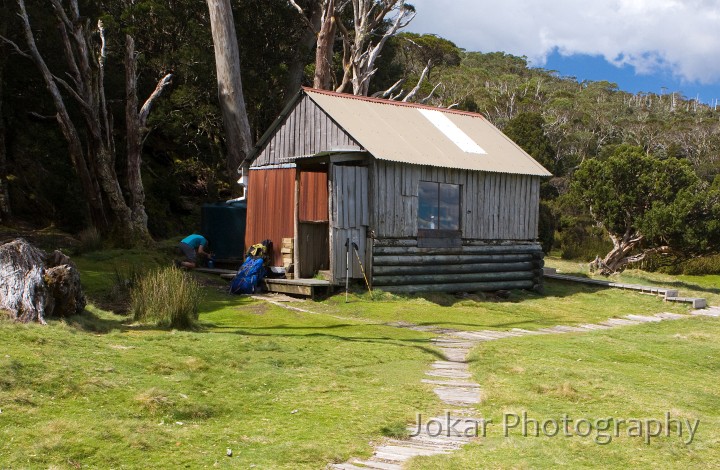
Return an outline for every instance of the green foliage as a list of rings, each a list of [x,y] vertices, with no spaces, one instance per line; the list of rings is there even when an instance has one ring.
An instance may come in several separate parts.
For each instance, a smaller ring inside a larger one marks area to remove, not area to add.
[[[564,169],[555,164],[555,152],[550,141],[545,133],[544,127],[545,123],[541,113],[522,112],[509,121],[502,131],[536,160],[552,173],[559,176],[564,174]]]
[[[720,132],[717,126],[720,111],[675,94],[626,93],[609,81],[579,81],[574,77],[561,77],[557,72],[529,67],[527,59],[502,52],[465,52],[449,40],[430,34],[403,33],[388,41],[379,60],[371,91],[383,90],[404,77],[406,92],[430,60],[433,66],[418,95],[424,97],[441,82],[429,104],[483,113],[563,181],[543,184],[543,198],[548,201],[564,193],[581,161],[611,156],[617,147],[627,143],[661,159],[687,162],[702,181],[711,182],[720,172]],[[81,9],[92,23],[101,16],[107,28],[106,94],[114,117],[118,156],[116,168],[121,174],[124,167],[124,76],[122,63],[125,32],[136,38],[139,66],[139,94],[141,101],[151,94],[159,77],[172,71],[174,81],[150,113],[143,157],[143,174],[151,234],[164,238],[186,231],[198,222],[198,214],[189,208],[235,196],[231,175],[224,173],[224,142],[206,5],[187,0],[167,2],[143,0],[129,3],[84,2]],[[31,62],[13,53],[0,55],[3,66],[2,120],[6,123],[8,172],[14,215],[36,224],[54,224],[74,233],[88,225],[87,207],[67,157],[67,150],[54,121],[40,118],[54,113],[49,97],[40,78]],[[289,71],[295,64],[306,65],[302,84],[311,84],[313,51],[301,43],[308,28],[286,1],[240,0],[232,4],[241,52],[244,93],[255,138],[259,137],[274,120],[297,85],[289,82]],[[696,194],[688,194],[675,207],[655,208],[646,229],[666,236],[665,224],[672,223],[673,238],[709,251],[717,242],[713,233],[720,231],[707,216],[716,212],[717,198],[711,193],[699,202]],[[29,2],[28,11],[38,32],[39,46],[57,77],[67,73],[60,41],[54,37],[54,20],[45,4]],[[10,2],[1,21],[7,26],[7,36],[22,45],[24,40]],[[691,211],[690,219],[704,219],[705,226],[688,225],[683,210]],[[350,8],[341,20],[351,28]],[[298,2],[307,11],[311,1]],[[556,215],[568,215],[555,207]],[[342,52],[336,47],[337,63]]]
[[[443,65],[446,66],[458,66],[461,61],[461,49],[451,41],[440,37],[434,34],[421,34],[405,32],[397,35],[397,40],[402,46],[405,59],[416,71],[420,71],[430,63],[431,67]]]
[[[169,267],[152,272],[141,279],[132,291],[131,310],[135,320],[144,323],[152,323],[160,326],[184,329],[193,327],[198,319],[200,303],[202,299],[201,287],[188,273],[173,267]]]
[[[699,275],[720,274],[720,255],[711,255],[709,256],[704,256],[691,259],[680,264],[680,269],[683,275]]]
[[[559,244],[562,250],[561,255],[562,259],[590,262],[598,256],[602,256],[610,251],[612,245],[602,230],[596,227],[584,225],[580,225],[563,230],[559,235]]]
[[[549,205],[545,202],[541,200],[539,208],[539,215],[538,238],[542,246],[543,251],[547,254],[552,250],[554,243],[556,224],[556,217]]]
[[[693,253],[711,250],[717,243],[717,222],[713,217],[717,210],[717,194],[706,190],[687,161],[673,158],[662,160],[649,156],[639,147],[621,146],[606,160],[592,159],[586,160],[574,175],[572,186],[573,194],[588,207],[595,221],[599,223],[614,237],[631,239],[642,235],[647,247],[668,246],[677,251]]]

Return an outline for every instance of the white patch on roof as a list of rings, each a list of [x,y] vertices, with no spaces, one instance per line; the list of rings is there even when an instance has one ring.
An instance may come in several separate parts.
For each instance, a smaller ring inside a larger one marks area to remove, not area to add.
[[[482,148],[444,114],[440,111],[425,109],[417,109],[421,114],[456,145],[462,150],[467,153],[482,154],[488,153]]]

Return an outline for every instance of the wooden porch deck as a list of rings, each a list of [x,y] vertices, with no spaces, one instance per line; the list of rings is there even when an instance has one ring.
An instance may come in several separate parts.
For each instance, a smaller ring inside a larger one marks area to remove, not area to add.
[[[266,278],[262,281],[267,291],[306,296],[310,297],[314,299],[316,294],[321,293],[327,294],[331,292],[333,287],[330,281],[317,279],[293,279],[271,278]]]
[[[262,281],[265,289],[269,292],[274,292],[298,295],[310,297],[314,299],[316,295],[321,293],[326,294],[332,292],[333,286],[330,281],[312,278],[304,279],[266,278]],[[236,270],[202,268],[198,268],[194,271],[220,275],[223,279],[230,280],[234,278],[237,272]]]

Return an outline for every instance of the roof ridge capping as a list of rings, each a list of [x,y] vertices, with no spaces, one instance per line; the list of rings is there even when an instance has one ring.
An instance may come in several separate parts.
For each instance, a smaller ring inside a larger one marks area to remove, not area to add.
[[[432,110],[478,118],[487,121],[487,120],[482,114],[466,111],[454,109],[438,107],[423,104],[403,102],[381,98],[355,95],[347,93],[341,93],[333,91],[317,89],[309,87],[302,87],[302,90],[307,93],[314,93],[343,98],[376,103],[390,105],[420,109]]]

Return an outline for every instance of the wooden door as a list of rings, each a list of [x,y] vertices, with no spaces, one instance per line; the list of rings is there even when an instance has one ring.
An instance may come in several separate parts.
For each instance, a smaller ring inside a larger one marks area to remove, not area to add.
[[[357,166],[333,165],[332,169],[331,226],[330,230],[331,242],[331,262],[333,279],[337,282],[344,280],[346,276],[346,266],[350,279],[362,279],[363,275],[358,260],[358,256],[367,271],[367,242],[366,238],[369,221],[368,194],[368,172],[367,167]],[[349,251],[351,263],[347,263],[347,250],[345,244],[350,241]],[[352,243],[357,245],[357,256],[353,248]]]

